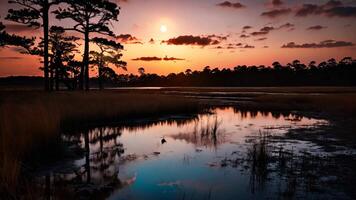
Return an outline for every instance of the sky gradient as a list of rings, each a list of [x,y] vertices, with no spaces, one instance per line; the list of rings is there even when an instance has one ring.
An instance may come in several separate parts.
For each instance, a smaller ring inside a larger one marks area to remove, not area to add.
[[[199,0],[117,0],[121,8],[118,22],[113,24],[113,30],[119,36],[115,39],[124,44],[123,58],[128,64],[128,73],[136,74],[138,68],[144,67],[148,73],[169,74],[183,71],[187,69],[200,70],[206,66],[223,68],[227,67],[232,68],[238,65],[270,65],[275,61],[280,61],[283,65],[296,59],[306,63],[314,60],[318,62],[332,58],[339,60],[347,56],[356,57],[356,0],[332,1],[302,1],[273,0],[259,1],[244,0],[234,1]],[[16,47],[0,48],[0,76],[21,75],[42,75],[42,71],[37,69],[41,66],[39,57],[19,54]],[[0,12],[1,20],[7,27],[7,32],[23,35],[40,37],[41,31],[35,30],[4,20],[8,9],[12,7],[6,0],[0,0]],[[52,25],[72,26],[69,20],[59,22],[52,15]],[[117,73],[125,73],[121,70],[117,69]],[[91,75],[96,75],[94,70]],[[77,59],[81,59],[80,54]]]

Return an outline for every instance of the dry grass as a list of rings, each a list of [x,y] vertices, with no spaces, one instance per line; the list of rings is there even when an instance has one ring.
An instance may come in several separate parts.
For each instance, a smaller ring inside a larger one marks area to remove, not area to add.
[[[43,145],[47,143],[57,136],[61,128],[65,126],[82,125],[107,121],[114,121],[131,117],[141,117],[174,113],[190,112],[197,111],[198,107],[197,102],[189,99],[178,97],[162,95],[123,94],[118,91],[94,92],[64,92],[49,94],[41,92],[30,91],[22,92],[18,91],[8,92],[4,91],[0,93],[0,193],[4,191],[14,194],[19,191],[14,191],[15,187],[19,182],[19,176],[23,167],[21,162],[28,152],[39,144]]]
[[[185,87],[187,88],[181,87],[172,87],[170,88],[162,88],[161,91],[168,91],[191,92],[202,92],[200,93],[209,92],[213,92],[242,93],[246,94],[251,93],[288,93],[286,94],[295,93],[299,94],[318,93],[322,93],[326,94],[329,93],[333,94],[340,93],[356,93],[356,87]]]
[[[254,101],[258,103],[262,107],[273,109],[296,110],[316,111],[325,112],[331,114],[337,115],[354,116],[356,115],[356,94],[351,93],[337,94],[324,94],[314,95],[308,94],[286,95],[271,94],[269,95],[262,95],[255,98]]]

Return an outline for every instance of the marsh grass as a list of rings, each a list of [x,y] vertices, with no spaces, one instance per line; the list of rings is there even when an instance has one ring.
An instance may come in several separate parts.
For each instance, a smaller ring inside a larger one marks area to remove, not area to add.
[[[28,167],[26,161],[32,161],[36,158],[43,159],[56,160],[60,156],[62,145],[58,140],[61,129],[71,127],[91,126],[98,123],[108,123],[138,117],[150,117],[168,114],[194,112],[198,110],[198,102],[180,97],[161,95],[157,95],[125,93],[121,93],[117,91],[89,92],[62,92],[49,94],[44,92],[28,91],[23,92],[19,91],[8,92],[4,91],[0,93],[0,193],[9,195],[21,193],[16,186],[25,183],[21,179],[24,177],[23,172]]]
[[[259,106],[274,109],[288,109],[312,111],[316,111],[327,112],[332,114],[349,115],[356,116],[356,94],[351,93],[347,93],[341,94],[333,93],[335,94],[321,94],[315,95],[307,94],[285,95],[278,95],[274,94],[266,95],[262,95],[255,98],[256,102],[261,105]]]
[[[201,118],[199,119],[195,119],[194,122],[194,126],[192,130],[191,131],[179,133],[171,136],[173,139],[178,140],[183,140],[189,143],[193,144],[197,147],[201,147],[203,146],[212,148],[216,150],[218,145],[223,143],[225,140],[225,132],[221,127],[222,121],[218,119],[219,118],[216,115],[212,116],[208,116],[205,123]]]
[[[284,198],[294,198],[298,192],[302,192],[301,194],[306,196],[311,192],[319,192],[321,184],[320,178],[328,175],[325,169],[334,164],[330,158],[317,154],[313,155],[307,151],[300,151],[298,152],[292,149],[290,150],[285,149],[281,146],[276,146],[273,140],[274,136],[266,132],[260,132],[258,136],[252,141],[248,149],[246,162],[249,164],[251,190],[252,189],[253,193],[256,189],[263,189],[267,181],[268,181],[273,177],[278,180],[279,178],[280,195]]]

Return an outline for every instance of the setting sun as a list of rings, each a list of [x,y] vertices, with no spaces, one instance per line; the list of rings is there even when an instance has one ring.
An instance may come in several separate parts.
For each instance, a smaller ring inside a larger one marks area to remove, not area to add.
[[[161,25],[160,30],[163,34],[164,33],[168,31],[167,26],[165,25]]]

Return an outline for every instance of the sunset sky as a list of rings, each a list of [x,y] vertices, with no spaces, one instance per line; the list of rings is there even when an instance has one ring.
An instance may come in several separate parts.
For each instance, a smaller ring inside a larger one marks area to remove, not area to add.
[[[228,67],[232,68],[237,65],[269,65],[274,61],[280,61],[283,65],[297,58],[306,64],[312,60],[319,62],[333,57],[338,60],[347,56],[356,57],[356,0],[335,1],[321,0],[316,1],[267,0],[263,1],[243,0],[236,1],[202,0],[116,0],[121,8],[118,22],[114,23],[113,30],[120,37],[116,38],[125,45],[123,60],[128,62],[128,72],[136,74],[139,67],[144,67],[148,73],[167,74],[173,72],[181,72],[187,69],[200,70],[206,66],[223,68]],[[39,57],[19,54],[16,47],[8,47],[0,50],[0,76],[19,75],[42,75],[42,72],[37,68],[41,66]],[[0,0],[0,12],[1,20],[7,27],[8,32],[22,35],[39,37],[41,32],[4,20],[8,10],[12,5],[7,4],[7,0]],[[67,27],[71,25],[70,21],[63,21],[59,24]],[[59,21],[52,16],[52,25],[58,25]],[[116,72],[124,73],[121,69]]]

